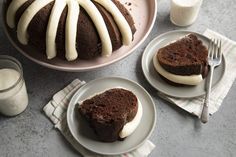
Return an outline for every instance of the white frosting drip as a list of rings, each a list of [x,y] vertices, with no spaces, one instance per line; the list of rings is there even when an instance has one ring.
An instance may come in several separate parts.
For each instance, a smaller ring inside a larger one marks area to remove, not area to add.
[[[15,15],[17,11],[27,0],[13,0],[10,4],[8,8],[6,18],[7,24],[10,28],[14,28],[15,26]]]
[[[133,37],[131,29],[128,23],[125,18],[120,11],[116,6],[111,0],[93,0],[95,1],[104,7],[113,17],[121,33],[124,46],[125,45],[129,45],[132,41],[132,37]]]
[[[189,76],[179,75],[173,74],[169,72],[162,68],[157,59],[156,55],[154,55],[153,62],[155,68],[159,74],[160,74],[167,79],[173,82],[181,84],[190,85],[196,85],[200,83],[203,79],[201,74],[199,75],[187,75]]]
[[[56,57],[57,52],[56,49],[56,37],[57,33],[58,25],[61,15],[63,11],[66,6],[66,1],[64,0],[55,0],[54,6],[53,6],[49,20],[47,28],[46,37],[46,51],[48,59],[52,59],[52,58]]]
[[[101,40],[102,46],[102,55],[105,56],[110,56],[112,53],[112,45],[111,40],[109,35],[108,30],[105,23],[103,18],[101,14],[93,3],[89,0],[78,0],[79,4],[84,8],[90,17],[94,24],[98,32],[99,36]]]
[[[101,14],[91,0],[36,0],[26,9],[20,18],[19,22],[17,26],[17,35],[19,42],[24,45],[28,45],[28,36],[27,29],[31,21],[36,14],[44,7],[51,2],[55,1],[54,5],[52,9],[48,24],[46,35],[46,51],[48,59],[51,59],[55,57],[57,53],[56,48],[56,37],[58,25],[61,15],[67,4],[68,8],[68,11],[66,23],[66,35],[65,39],[66,57],[69,61],[77,59],[78,53],[77,55],[76,44],[77,26],[79,15],[79,4],[83,7],[89,15],[95,26],[99,35],[102,45],[102,56],[110,56],[112,53],[112,45],[108,30]],[[132,40],[132,32],[130,27],[128,23],[122,14],[113,2],[109,0],[94,0],[103,6],[107,11],[111,13],[121,33],[123,42],[124,45],[128,45]],[[17,11],[27,0],[12,0],[8,8],[6,17],[7,25],[11,28],[15,28],[15,15]]]
[[[21,17],[18,24],[17,29],[17,35],[18,39],[23,45],[27,45],[28,43],[28,35],[27,30],[28,26],[33,18],[40,9],[41,9],[48,4],[54,0],[36,0],[27,8]]]
[[[123,128],[119,134],[120,138],[124,138],[132,134],[138,126],[140,122],[142,117],[143,111],[142,105],[138,99],[138,110],[133,120],[125,124]]]
[[[78,56],[76,48],[76,42],[77,30],[77,26],[79,15],[79,10],[80,10],[78,2],[75,0],[67,0],[68,6],[68,11],[66,23],[66,33],[65,41],[66,55],[66,59],[69,61],[75,60]]]

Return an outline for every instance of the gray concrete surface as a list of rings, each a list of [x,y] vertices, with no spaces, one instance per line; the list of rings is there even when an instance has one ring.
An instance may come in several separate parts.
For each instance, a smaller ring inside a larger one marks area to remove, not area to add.
[[[53,128],[52,124],[45,116],[42,112],[43,106],[49,101],[53,94],[75,78],[79,78],[86,81],[89,81],[99,77],[115,75],[116,76],[122,76],[140,83],[152,96],[156,104],[157,112],[157,121],[155,130],[151,137],[156,146],[150,157],[231,157],[236,156],[236,98],[235,94],[236,90],[236,84],[234,84],[224,101],[222,106],[219,111],[212,116],[208,124],[202,125],[198,119],[162,100],[157,96],[155,91],[148,83],[143,76],[141,68],[141,55],[146,45],[155,37],[160,34],[171,30],[182,29],[186,29],[199,32],[203,32],[206,28],[210,28],[221,33],[236,41],[236,22],[235,18],[236,12],[236,7],[235,0],[226,0],[222,1],[208,0],[204,0],[200,16],[195,24],[187,28],[182,28],[176,27],[169,22],[169,0],[160,0],[158,3],[158,14],[154,28],[144,44],[131,55],[125,59],[114,64],[92,72],[72,73],[61,72],[45,68],[32,62],[17,52],[6,38],[1,25],[0,26],[0,54],[7,54],[15,57],[22,63],[24,70],[24,74],[28,89],[30,99],[29,106],[25,112],[18,116],[13,118],[7,118],[0,115],[0,157],[72,157],[81,156],[64,139],[60,133]]]

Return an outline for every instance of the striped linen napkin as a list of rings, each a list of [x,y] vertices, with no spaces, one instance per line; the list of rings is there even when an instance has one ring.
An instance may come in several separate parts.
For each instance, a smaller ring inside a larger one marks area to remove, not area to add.
[[[83,147],[75,140],[70,132],[67,124],[66,115],[67,108],[70,100],[76,91],[85,84],[85,82],[78,79],[76,79],[73,81],[63,89],[55,94],[52,99],[43,109],[43,110],[48,118],[52,121],[55,127],[56,128],[60,131],[69,142],[82,156],[87,157],[102,157],[105,155],[102,155],[96,154],[88,150]],[[111,156],[105,156],[108,157],[147,157],[155,147],[155,146],[151,141],[147,140],[142,146],[135,150],[131,152],[119,155]]]
[[[226,68],[225,75],[222,80],[218,85],[217,87],[212,90],[211,95],[210,103],[209,108],[209,112],[211,115],[217,111],[221,105],[223,101],[230,89],[236,77],[235,68],[236,70],[236,42],[233,41],[209,29],[207,29],[204,33],[204,35],[210,38],[217,38],[222,40],[222,51],[225,57],[226,61]],[[162,98],[171,103],[174,104],[188,112],[199,117],[200,118],[202,110],[204,99],[204,97],[200,97],[192,99],[187,99],[175,98],[167,96],[162,93],[158,92],[158,95]]]

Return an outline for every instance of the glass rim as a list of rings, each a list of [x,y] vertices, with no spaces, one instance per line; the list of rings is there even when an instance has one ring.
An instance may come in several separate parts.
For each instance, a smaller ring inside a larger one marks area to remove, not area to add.
[[[17,80],[14,84],[9,87],[5,89],[0,90],[0,93],[6,92],[14,88],[15,87],[22,81],[23,77],[23,71],[21,63],[15,58],[7,55],[0,55],[0,60],[7,60],[14,63],[18,66],[20,70],[17,70],[20,74],[19,78]],[[14,70],[16,70],[15,68]]]

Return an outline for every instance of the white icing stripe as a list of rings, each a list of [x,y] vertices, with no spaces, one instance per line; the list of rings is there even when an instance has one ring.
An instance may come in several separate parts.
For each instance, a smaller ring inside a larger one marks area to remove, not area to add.
[[[18,39],[23,45],[27,45],[28,41],[28,36],[27,29],[29,24],[38,11],[48,4],[54,0],[35,0],[25,11],[21,17],[18,24],[17,29],[17,35]]]
[[[133,37],[131,29],[128,23],[125,18],[115,4],[110,0],[93,0],[95,1],[103,6],[113,17],[121,33],[124,46],[125,45],[129,45],[132,41],[132,37]]]
[[[156,54],[153,59],[153,63],[155,68],[157,72],[167,79],[173,82],[181,84],[190,85],[196,85],[198,84],[203,80],[202,75],[187,75],[189,76],[179,75],[173,74],[169,72],[162,68],[157,59]]]
[[[46,52],[49,60],[55,57],[57,53],[56,50],[56,37],[58,26],[59,21],[62,13],[66,5],[68,5],[68,12],[66,22],[66,34],[65,39],[66,57],[68,61],[75,60],[78,56],[76,46],[77,24],[78,22],[80,5],[84,8],[90,17],[94,24],[96,28],[100,38],[102,45],[102,56],[110,56],[112,53],[112,45],[110,36],[104,20],[101,14],[91,0],[35,0],[24,12],[20,18],[17,27],[17,36],[20,43],[27,46],[29,38],[27,31],[29,25],[34,16],[44,7],[51,2],[55,1],[54,5],[51,12],[48,24],[46,35]],[[120,30],[122,36],[123,44],[126,45],[130,44],[132,40],[132,32],[130,27],[128,23],[122,14],[116,6],[111,0],[94,0],[104,7],[107,11],[111,13],[117,25]],[[22,5],[29,0],[12,0],[8,8],[6,17],[7,25],[11,28],[15,28],[15,15],[17,11]]]
[[[48,23],[46,35],[46,51],[48,59],[52,59],[52,58],[56,57],[57,52],[56,51],[56,38],[58,26],[61,15],[63,11],[66,6],[66,1],[64,0],[55,0],[54,6],[53,6],[50,17]]]
[[[138,126],[142,118],[143,110],[141,102],[138,99],[138,110],[133,120],[125,124],[122,130],[120,131],[119,136],[120,138],[124,138],[132,134]]]
[[[27,0],[13,0],[10,4],[8,8],[6,18],[7,16],[6,21],[7,19],[7,24],[10,28],[14,28],[15,26],[15,15],[17,11]]]
[[[79,15],[79,10],[80,10],[78,2],[75,0],[69,0],[67,1],[68,5],[68,12],[66,22],[66,33],[65,41],[66,55],[66,59],[69,61],[75,60],[78,56],[76,48],[76,42],[77,30],[77,26]]]
[[[112,53],[112,45],[111,40],[109,35],[108,30],[105,23],[103,18],[101,14],[93,3],[89,0],[77,0],[79,3],[86,11],[92,20],[98,32],[102,45],[102,56],[110,56]]]

